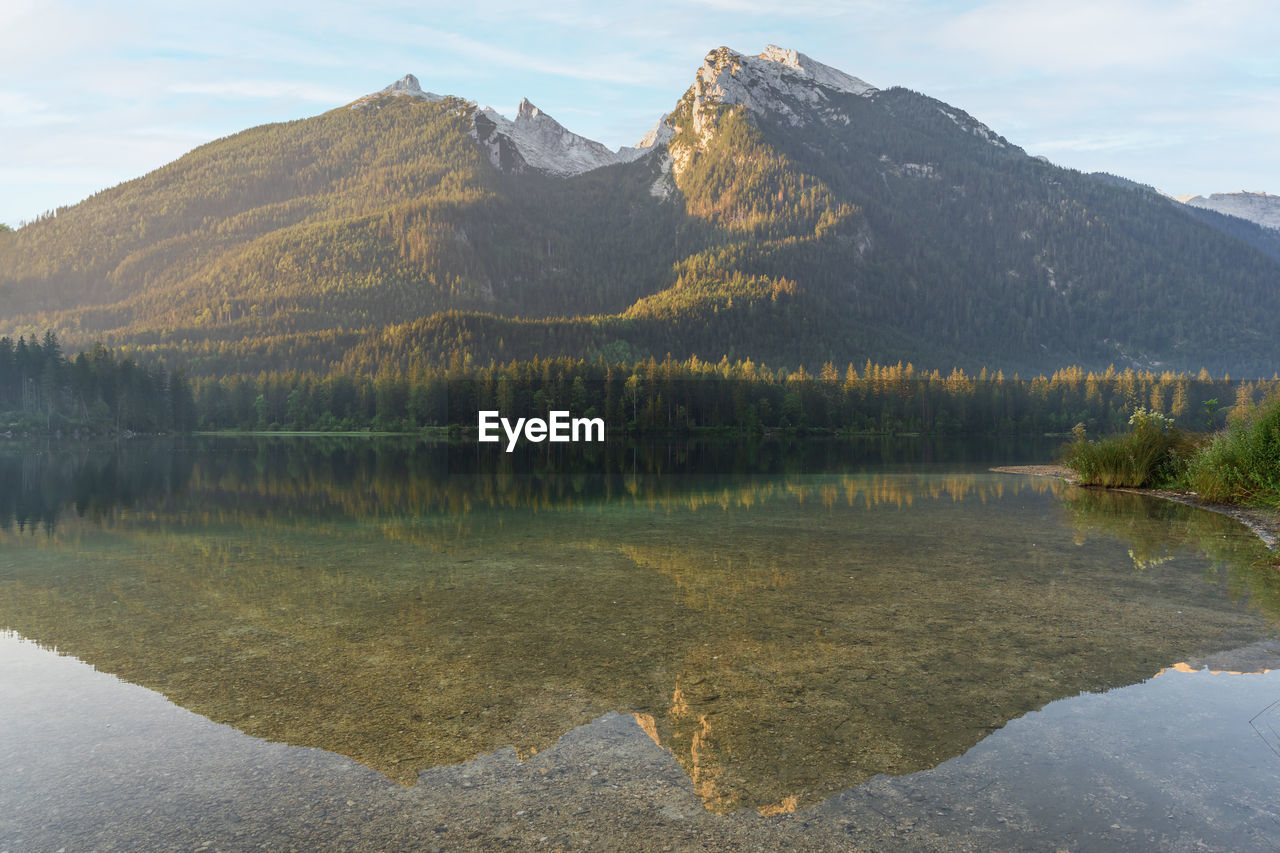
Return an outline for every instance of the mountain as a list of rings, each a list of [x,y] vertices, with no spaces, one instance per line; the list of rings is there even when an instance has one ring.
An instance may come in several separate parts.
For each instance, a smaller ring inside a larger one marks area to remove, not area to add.
[[[1109,185],[1129,188],[1164,198],[1192,217],[1261,251],[1280,262],[1280,229],[1266,227],[1255,222],[1209,208],[1186,203],[1192,196],[1172,197],[1151,186],[1139,183],[1123,177],[1107,173],[1095,172],[1092,177]]]
[[[1241,218],[1271,229],[1280,229],[1280,197],[1263,192],[1238,191],[1240,192],[1214,193],[1207,198],[1198,195],[1177,197],[1177,200],[1193,207],[1212,210],[1224,214]]]
[[[721,47],[708,54],[688,90],[638,145],[614,151],[571,132],[525,99],[513,120],[461,98],[425,92],[412,74],[356,102],[309,119],[255,128],[202,146],[175,162],[0,238],[0,334],[57,332],[71,347],[100,339],[204,373],[271,369],[374,370],[470,358],[482,362],[567,354],[615,360],[688,355],[807,365],[910,361],[922,366],[1040,370],[1071,363],[1272,374],[1280,357],[1280,265],[1262,244],[1203,221],[1148,188],[1063,169],[1035,158],[958,107],[900,88],[881,89],[800,53],[771,46],[755,57]]]
[[[499,171],[475,136],[489,114],[467,101],[423,92],[409,77],[380,92],[311,119],[257,127],[205,145],[163,168],[63,209],[0,240],[0,334],[55,328],[71,344],[101,337],[110,342],[241,340],[343,328],[372,328],[445,310],[469,309],[528,315],[620,310],[658,286],[675,254],[629,238],[628,228],[672,232],[677,212],[653,202],[633,210],[628,194],[644,196],[653,179],[646,166],[592,172],[568,181],[525,166],[541,153],[583,153],[577,137],[565,133],[558,147],[546,141],[558,125],[530,107],[502,128],[517,134],[496,144],[518,157]],[[541,152],[518,147],[530,139],[546,143]]]
[[[1280,229],[1267,227],[1241,217],[1224,213],[1208,208],[1179,203],[1179,207],[1190,216],[1261,251],[1280,262]]]
[[[610,165],[634,161],[649,152],[648,147],[643,144],[613,152],[601,144],[572,133],[524,98],[520,103],[515,121],[505,118],[489,107],[474,114],[473,137],[480,142],[493,165],[507,172],[519,172],[531,168],[547,174],[563,177],[580,174]]]

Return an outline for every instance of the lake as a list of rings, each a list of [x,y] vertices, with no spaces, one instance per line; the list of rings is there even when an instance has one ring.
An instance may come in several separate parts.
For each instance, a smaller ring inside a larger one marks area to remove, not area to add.
[[[0,451],[0,850],[255,849],[266,846],[456,849],[524,844],[552,849],[776,846],[926,849],[1276,849],[1280,844],[1280,672],[1280,575],[1274,555],[1242,525],[1214,513],[1140,496],[1083,490],[1052,479],[989,472],[991,466],[1048,461],[1056,442],[896,439],[724,442],[624,442],[578,452],[397,439],[195,439]]]

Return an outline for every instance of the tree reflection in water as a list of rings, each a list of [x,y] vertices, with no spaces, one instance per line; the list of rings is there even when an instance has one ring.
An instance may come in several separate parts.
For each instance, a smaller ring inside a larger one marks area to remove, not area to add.
[[[478,456],[474,445],[292,441],[135,450],[83,465],[46,461],[39,482],[46,517],[32,534],[29,514],[0,533],[0,625],[159,692],[192,710],[256,736],[343,753],[407,784],[426,768],[463,761],[512,743],[525,756],[609,710],[630,712],[686,767],[707,807],[720,812],[748,805],[774,814],[808,804],[880,773],[902,774],[928,768],[964,751],[1009,720],[1058,698],[1138,682],[1177,660],[1253,641],[1269,632],[1269,619],[1244,604],[1272,607],[1272,588],[1246,574],[1259,554],[1250,536],[1209,514],[1110,495],[1104,502],[1051,480],[986,474],[980,452],[953,462],[922,462],[920,446],[875,444],[854,453],[834,445],[619,447],[567,470],[554,459]],[[85,482],[104,483],[103,497],[84,499]]]

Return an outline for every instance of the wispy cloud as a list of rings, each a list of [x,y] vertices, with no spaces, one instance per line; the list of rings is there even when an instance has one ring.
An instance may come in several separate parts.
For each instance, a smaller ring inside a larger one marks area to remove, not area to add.
[[[1087,136],[1065,139],[1051,139],[1032,142],[1029,147],[1033,152],[1086,152],[1149,149],[1154,146],[1175,144],[1176,140],[1145,133],[1133,133],[1096,136]]]
[[[296,81],[273,79],[240,79],[201,82],[189,81],[172,83],[167,87],[167,91],[178,94],[210,95],[220,97],[259,99],[287,98],[334,106],[347,102],[367,93]]]
[[[871,6],[880,6],[874,3],[806,2],[798,2],[782,4],[765,0],[694,0],[696,5],[734,13],[761,16],[792,18],[798,17],[811,18],[837,17],[853,11],[859,11]]]
[[[1221,51],[1256,42],[1262,36],[1255,24],[1267,17],[1268,7],[1258,0],[1078,0],[1072,3],[1014,0],[993,0],[945,21],[935,32],[939,46],[949,50],[978,53],[988,61],[1007,66],[1036,69],[1057,74],[1125,68],[1176,69],[1190,76],[1196,73],[1189,60],[1199,56],[1231,57]]]
[[[69,114],[55,110],[42,100],[22,92],[10,92],[0,91],[0,125],[11,127],[30,127],[69,122],[73,119]]]
[[[647,85],[662,72],[652,61],[633,54],[613,52],[595,53],[590,48],[578,50],[572,58],[565,58],[565,52],[559,49],[530,52],[499,42],[476,39],[458,32],[447,31],[428,26],[399,24],[385,37],[396,42],[430,46],[429,54],[461,57],[483,63],[487,70],[502,69],[543,74],[579,80],[637,86]]]
[[[120,18],[104,9],[86,8],[79,4],[65,0],[5,0],[0,6],[0,69],[7,69],[16,74],[40,73],[57,68],[57,63],[86,51],[91,51],[98,45],[117,36],[121,23]]]

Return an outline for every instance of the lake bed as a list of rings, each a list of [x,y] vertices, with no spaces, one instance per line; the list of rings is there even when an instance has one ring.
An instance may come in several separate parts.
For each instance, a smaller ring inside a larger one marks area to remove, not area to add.
[[[1216,674],[1196,664],[1247,646],[1254,667],[1275,653],[1280,583],[1269,551],[1241,525],[1213,513],[1133,495],[1097,494],[1048,479],[991,474],[988,465],[1033,461],[1043,447],[938,448],[919,442],[741,449],[641,446],[581,461],[544,456],[513,460],[418,443],[210,440],[172,448],[4,459],[26,490],[0,538],[0,626],[5,627],[2,763],[22,769],[0,784],[0,839],[15,849],[126,848],[147,834],[222,849],[363,842],[421,849],[501,846],[507,838],[557,848],[774,845],[972,849],[1045,847],[1270,849],[1280,838],[1280,813],[1269,801],[1280,771],[1270,707],[1280,696],[1274,673]]]

